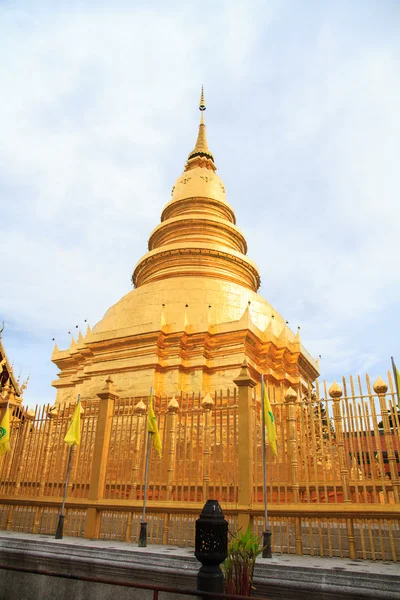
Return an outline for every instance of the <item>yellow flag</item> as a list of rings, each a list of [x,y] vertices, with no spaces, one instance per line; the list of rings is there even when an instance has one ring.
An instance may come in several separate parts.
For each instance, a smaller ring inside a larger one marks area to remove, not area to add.
[[[277,435],[276,430],[275,421],[267,391],[266,386],[263,386],[263,392],[264,396],[263,400],[264,404],[264,417],[268,440],[271,449],[274,455],[277,456],[277,445],[276,443],[277,439]]]
[[[4,455],[10,448],[10,410],[11,409],[7,408],[0,424],[0,456]]]
[[[156,419],[153,408],[153,397],[151,392],[149,400],[148,419],[148,433],[152,434],[153,445],[158,454],[161,459],[162,456],[162,444],[158,428]]]
[[[65,437],[64,440],[67,444],[71,446],[75,444],[80,446],[80,417],[81,409],[80,400],[80,396],[78,396],[78,401],[73,412],[72,419]]]

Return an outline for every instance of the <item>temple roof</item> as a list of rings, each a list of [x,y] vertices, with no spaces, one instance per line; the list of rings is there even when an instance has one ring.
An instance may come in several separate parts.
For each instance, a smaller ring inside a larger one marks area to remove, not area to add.
[[[22,390],[16,378],[15,378],[12,366],[9,361],[5,350],[2,338],[2,333],[4,329],[4,322],[3,326],[0,332],[0,395],[2,390],[7,384],[11,384],[15,394],[18,397],[22,395]]]

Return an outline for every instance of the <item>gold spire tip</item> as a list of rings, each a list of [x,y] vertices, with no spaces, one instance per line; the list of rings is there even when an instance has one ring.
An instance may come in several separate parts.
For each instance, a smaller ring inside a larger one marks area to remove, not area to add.
[[[206,105],[204,97],[204,90],[202,85],[201,92],[199,107],[199,110],[202,111],[202,112],[206,110]]]

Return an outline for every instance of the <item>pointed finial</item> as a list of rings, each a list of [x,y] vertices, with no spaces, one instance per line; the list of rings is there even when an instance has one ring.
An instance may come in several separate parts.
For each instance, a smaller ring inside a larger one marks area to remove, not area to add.
[[[201,115],[200,123],[198,135],[195,146],[191,153],[189,154],[187,162],[185,166],[185,171],[200,165],[215,171],[216,169],[213,156],[208,147],[208,146],[204,121],[204,112],[206,109],[206,105],[204,97],[204,91],[202,86],[199,108]]]
[[[341,397],[343,393],[342,390],[335,380],[330,387],[328,391],[329,395],[333,398],[339,398]]]
[[[251,387],[255,387],[256,382],[251,376],[248,364],[247,358],[244,358],[242,363],[241,368],[239,375],[233,382],[239,387],[246,386]]]
[[[134,408],[134,412],[138,414],[145,414],[147,410],[146,407],[146,406],[143,401],[144,400],[140,400],[135,406]]]
[[[176,399],[174,394],[173,396],[167,407],[167,411],[171,413],[177,413],[179,410],[179,404]]]
[[[203,397],[202,403],[201,403],[204,410],[210,410],[212,409],[214,405],[214,401],[210,394],[208,392],[204,398]]]
[[[386,383],[378,376],[378,377],[375,382],[373,388],[375,392],[379,395],[382,395],[387,393],[388,387]]]
[[[110,375],[108,375],[105,381],[105,382],[104,386],[101,391],[97,393],[98,397],[101,399],[107,400],[111,398],[115,399],[119,397],[114,386],[114,384],[113,380]]]
[[[204,111],[206,110],[206,105],[204,97],[204,91],[203,86],[202,84],[201,92],[199,108],[199,110],[203,112]]]
[[[291,387],[289,387],[285,395],[285,399],[288,403],[292,403],[296,401],[297,399],[297,394],[295,390]]]

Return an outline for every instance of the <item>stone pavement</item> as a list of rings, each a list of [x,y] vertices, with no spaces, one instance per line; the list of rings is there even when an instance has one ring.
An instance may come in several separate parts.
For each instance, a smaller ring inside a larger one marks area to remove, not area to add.
[[[196,588],[196,575],[200,565],[194,556],[194,549],[169,546],[150,545],[146,548],[139,548],[135,545],[116,541],[103,541],[69,537],[57,541],[52,536],[0,531],[0,564],[19,564],[25,567],[111,578],[115,580],[127,580],[183,588]],[[271,598],[304,598],[308,600],[321,600],[335,598],[369,598],[391,600],[400,597],[400,563],[289,555],[274,555],[272,559],[258,558],[255,571],[255,595]],[[22,582],[23,577],[10,571],[0,571],[0,600],[18,600],[25,597],[20,595],[1,596],[2,590],[11,589],[17,575]],[[114,600],[121,598],[147,598],[143,591],[137,596],[130,589],[128,597],[126,589],[114,587],[112,594]],[[29,586],[29,598],[46,598],[46,589],[42,587],[35,596],[32,581],[43,576],[24,577]],[[82,596],[74,592],[74,598],[92,598],[86,588]],[[77,582],[56,580],[70,586]],[[57,593],[58,600],[62,600],[61,587]],[[103,594],[96,593],[96,598],[102,598]],[[168,595],[160,594],[161,600]]]

